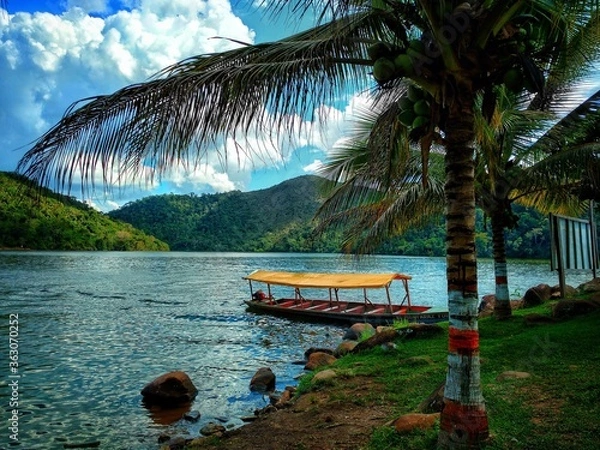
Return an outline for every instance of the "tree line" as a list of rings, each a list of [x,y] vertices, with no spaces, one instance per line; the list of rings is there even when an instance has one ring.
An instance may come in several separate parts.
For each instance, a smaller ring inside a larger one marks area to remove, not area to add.
[[[117,210],[108,213],[109,217],[127,222],[169,244],[172,250],[185,251],[293,252],[340,252],[342,247],[342,231],[338,229],[315,233],[316,222],[314,217],[323,200],[320,185],[323,180],[316,176],[308,175],[289,180],[271,188],[252,192],[237,191],[219,194],[185,195],[167,194],[147,197],[127,204]],[[550,240],[547,216],[516,204],[513,211],[518,218],[518,226],[507,232],[507,253],[510,258],[546,259],[550,257]],[[445,224],[442,216],[437,216],[421,227],[411,229],[401,235],[383,243],[375,253],[414,256],[445,256]],[[479,257],[492,257],[492,239],[491,230],[483,213],[478,211],[476,225],[476,243]]]

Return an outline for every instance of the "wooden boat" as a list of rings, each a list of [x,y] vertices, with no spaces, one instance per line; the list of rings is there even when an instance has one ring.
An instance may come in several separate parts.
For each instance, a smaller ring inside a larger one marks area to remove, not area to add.
[[[445,309],[428,306],[419,306],[411,304],[408,282],[412,277],[397,273],[376,274],[372,273],[316,273],[257,270],[242,279],[249,281],[251,299],[245,301],[249,311],[309,321],[329,322],[343,324],[366,322],[376,325],[392,323],[399,320],[412,322],[431,323],[448,320],[448,313]],[[395,280],[400,280],[404,289],[404,296],[400,304],[393,304],[390,295],[390,285]],[[368,298],[367,289],[385,289],[387,303],[374,303]],[[275,298],[272,291],[273,286],[282,286],[294,289],[292,297]],[[324,298],[305,298],[301,290],[310,288],[313,293],[317,288],[329,294]],[[340,298],[341,291],[346,296],[353,291],[355,297],[357,289],[362,291],[362,299],[353,301]],[[266,292],[262,290],[254,291],[255,283],[266,284]]]

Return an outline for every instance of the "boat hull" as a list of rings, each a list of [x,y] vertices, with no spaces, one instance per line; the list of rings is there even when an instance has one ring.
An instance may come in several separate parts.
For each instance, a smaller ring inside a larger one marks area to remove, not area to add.
[[[369,323],[373,325],[389,325],[396,321],[405,321],[417,323],[434,323],[448,320],[448,314],[447,310],[424,306],[411,306],[410,310],[404,306],[379,304],[367,304],[355,302],[330,302],[326,300],[305,300],[301,301],[293,299],[281,299],[273,301],[263,300],[245,300],[248,311],[261,314],[266,314],[310,322],[333,323],[344,325],[360,322]]]

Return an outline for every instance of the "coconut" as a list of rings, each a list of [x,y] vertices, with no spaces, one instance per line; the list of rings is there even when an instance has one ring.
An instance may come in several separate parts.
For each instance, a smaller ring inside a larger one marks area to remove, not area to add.
[[[394,60],[394,64],[396,68],[397,72],[403,75],[410,76],[414,73],[413,60],[406,54],[401,52]]]
[[[409,96],[402,96],[399,101],[399,106],[402,111],[407,110],[413,111],[414,106],[414,102],[411,101],[408,97]]]
[[[419,54],[423,54],[425,51],[425,45],[421,40],[417,39],[414,39],[410,41],[407,48]]]
[[[415,129],[422,127],[428,124],[429,123],[429,119],[427,117],[423,116],[417,116],[414,120],[412,124],[412,128]]]
[[[422,99],[415,102],[413,109],[414,107],[414,112],[419,116],[428,116],[430,113],[430,106],[426,99]]]
[[[395,66],[393,62],[387,58],[380,58],[373,64],[373,75],[376,80],[381,83],[386,82],[390,80],[394,77],[395,73]]]
[[[523,90],[523,76],[520,70],[515,68],[511,68],[504,74],[503,78],[503,82],[508,89],[513,92],[517,93]]]
[[[409,109],[401,111],[401,112],[398,117],[399,117],[400,122],[404,125],[408,127],[412,126],[414,121],[417,117],[413,110],[407,110]]]
[[[377,42],[369,47],[367,50],[367,53],[370,59],[375,62],[378,59],[384,57],[390,57],[390,48],[388,44],[384,42]]]
[[[410,85],[407,92],[407,95],[410,100],[416,103],[419,100],[423,98],[424,94],[422,90],[416,86],[412,85]]]

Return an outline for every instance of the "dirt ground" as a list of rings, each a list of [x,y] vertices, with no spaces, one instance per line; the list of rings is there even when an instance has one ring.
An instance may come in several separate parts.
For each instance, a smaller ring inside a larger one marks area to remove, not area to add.
[[[188,445],[187,449],[286,450],[360,450],[369,440],[374,427],[380,427],[392,419],[393,405],[385,400],[385,396],[381,395],[382,400],[373,405],[371,400],[382,390],[381,386],[366,378],[353,378],[352,385],[345,385],[343,389],[325,389],[305,394],[286,408],[258,417],[255,421],[237,429],[228,431],[220,438],[205,438]]]

